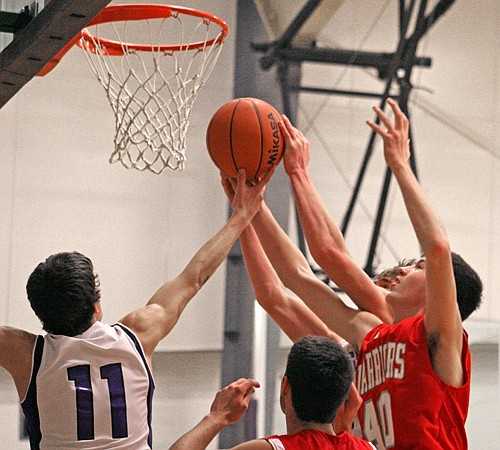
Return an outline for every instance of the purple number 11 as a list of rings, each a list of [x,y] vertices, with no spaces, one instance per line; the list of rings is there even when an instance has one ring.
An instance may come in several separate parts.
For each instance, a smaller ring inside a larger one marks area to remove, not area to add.
[[[78,365],[67,369],[68,380],[75,382],[76,392],[77,424],[77,434],[78,440],[94,440],[94,418],[93,395],[90,372],[90,365]],[[121,364],[117,363],[101,366],[100,371],[101,379],[107,379],[111,412],[112,438],[123,438],[128,436],[128,432],[126,412],[126,404],[125,391]]]

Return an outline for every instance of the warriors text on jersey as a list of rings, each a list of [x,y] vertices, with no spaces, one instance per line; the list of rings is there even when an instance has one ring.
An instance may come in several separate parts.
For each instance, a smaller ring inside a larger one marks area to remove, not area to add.
[[[356,383],[363,402],[358,414],[364,437],[375,444],[378,450],[392,449],[447,450],[467,450],[467,440],[465,430],[465,423],[469,407],[471,359],[466,332],[463,337],[462,365],[464,373],[464,385],[456,388],[442,382],[434,372],[429,352],[424,325],[424,314],[401,321],[393,325],[380,325],[369,332],[363,342],[359,354],[356,375]]]
[[[140,450],[152,448],[151,422],[151,406],[154,382],[140,343],[132,331],[120,324],[111,326],[96,322],[82,334],[74,337],[48,334],[37,338],[34,352],[31,382],[22,406],[27,422],[32,449],[50,450],[103,449],[121,449]]]
[[[374,449],[373,445],[365,441],[355,437],[345,431],[337,435],[332,435],[316,430],[303,430],[293,435],[272,436],[265,439],[271,444],[273,450],[353,450]]]

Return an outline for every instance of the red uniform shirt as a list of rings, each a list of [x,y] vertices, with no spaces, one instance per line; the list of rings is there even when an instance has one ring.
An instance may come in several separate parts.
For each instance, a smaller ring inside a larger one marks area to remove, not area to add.
[[[374,447],[368,442],[355,437],[346,432],[335,435],[328,434],[317,430],[303,430],[295,434],[289,435],[272,436],[264,439],[270,443],[274,450],[327,450],[331,449],[340,450],[356,450],[369,449],[374,450]]]
[[[471,361],[466,332],[463,336],[462,364],[464,371],[464,385],[458,389],[442,382],[434,372],[430,359],[424,325],[424,315],[419,315],[392,325],[380,325],[368,333],[361,346],[356,373],[356,384],[364,402],[358,414],[364,437],[375,444],[377,449],[462,450],[467,449],[467,439],[465,431],[465,423],[469,406]]]

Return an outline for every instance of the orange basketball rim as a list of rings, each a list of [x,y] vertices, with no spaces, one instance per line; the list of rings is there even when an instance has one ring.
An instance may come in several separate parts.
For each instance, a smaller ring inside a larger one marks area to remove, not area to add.
[[[227,35],[229,30],[226,22],[218,17],[207,12],[190,8],[157,4],[120,4],[106,7],[79,33],[59,52],[44,67],[36,76],[44,76],[51,71],[74,45],[79,43],[81,39],[85,40],[89,48],[94,47],[98,43],[107,50],[108,55],[122,56],[124,52],[124,43],[94,36],[88,31],[87,27],[105,23],[154,19],[165,19],[182,15],[194,16],[216,24],[221,27],[221,33],[216,37],[207,41],[200,41],[186,44],[170,45],[157,45],[126,43],[125,48],[136,51],[148,51],[171,52],[200,49],[222,42]]]

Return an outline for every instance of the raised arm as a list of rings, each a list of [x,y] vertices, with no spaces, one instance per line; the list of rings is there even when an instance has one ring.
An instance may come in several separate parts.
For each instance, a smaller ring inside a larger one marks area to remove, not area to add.
[[[274,262],[272,265],[253,226],[249,225],[240,237],[240,241],[245,264],[258,302],[290,339],[294,342],[308,335],[324,336],[338,343],[342,343],[345,339],[334,332],[300,298],[287,293],[280,277],[287,280],[290,289],[319,306],[323,304],[330,306],[341,302],[336,293],[328,287],[315,276],[305,258],[301,252],[277,223],[264,202],[260,211],[254,219],[268,242],[268,250]],[[346,431],[351,432],[351,426],[361,402],[361,398],[353,383],[348,398],[337,413],[334,422],[334,428],[336,432]],[[233,202],[234,192],[233,187],[229,179],[223,175],[222,184],[230,202]],[[281,275],[276,274],[275,264]],[[329,317],[331,310],[324,313]],[[350,328],[348,333],[353,334]],[[355,311],[349,310],[354,315]]]
[[[267,207],[263,201],[260,212],[255,216],[260,216],[266,211],[265,218],[254,218],[255,226],[262,230],[266,240],[266,249],[271,255],[267,255],[253,226],[249,225],[240,237],[240,241],[245,264],[254,292],[259,303],[293,342],[307,335],[318,335],[328,337],[337,342],[341,342],[342,338],[331,330],[306,304],[308,296],[318,298],[318,304],[324,303],[329,304],[333,299],[343,303],[331,289],[314,276],[303,255],[277,223]],[[234,202],[234,181],[221,173],[221,181],[225,192],[231,204]],[[295,280],[288,288],[294,291],[300,298],[291,295],[286,291],[282,280]],[[272,229],[265,229],[268,224]],[[267,236],[272,236],[268,241]],[[277,274],[276,266],[279,270]]]
[[[324,284],[316,276],[313,272],[306,258],[297,246],[284,231],[278,223],[266,203],[264,202],[260,210],[253,219],[252,224],[258,235],[260,241],[273,267],[286,287],[296,293],[297,295],[307,297],[309,293],[309,285]]]
[[[426,302],[424,322],[427,334],[428,342],[432,344],[431,356],[436,374],[445,382],[454,386],[461,386],[463,382],[463,371],[461,361],[463,337],[463,330],[457,300],[450,247],[441,221],[415,176],[408,162],[410,154],[408,136],[409,121],[394,100],[389,98],[388,102],[395,116],[394,125],[379,107],[373,108],[387,130],[371,121],[366,122],[384,140],[384,154],[387,164],[394,175],[400,188],[408,214],[425,257]]]
[[[298,212],[304,233],[312,256],[325,272],[354,302],[360,309],[371,312],[379,317],[386,323],[392,323],[393,316],[390,308],[385,301],[385,295],[373,282],[363,270],[355,263],[346,246],[340,229],[329,213],[314,185],[308,170],[308,165],[310,157],[310,144],[301,132],[292,125],[285,115],[283,121],[279,123],[285,139],[286,149],[284,156],[284,163],[285,169],[290,179]]]
[[[246,183],[244,170],[239,172],[233,212],[227,223],[208,241],[199,250],[180,274],[160,287],[145,306],[134,311],[126,316],[120,321],[135,331],[141,341],[147,356],[150,358],[159,341],[169,333],[177,322],[182,312],[188,303],[202,287],[224,260],[241,233],[249,224],[261,205],[266,184],[272,175],[272,170],[260,181],[254,184]]]
[[[342,342],[342,338],[331,330],[300,298],[290,295],[285,288],[268,259],[251,224],[241,235],[240,240],[245,264],[258,302],[273,319],[288,337],[294,342],[305,336],[311,335],[326,336],[338,343]]]

